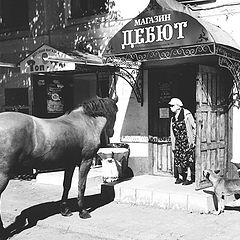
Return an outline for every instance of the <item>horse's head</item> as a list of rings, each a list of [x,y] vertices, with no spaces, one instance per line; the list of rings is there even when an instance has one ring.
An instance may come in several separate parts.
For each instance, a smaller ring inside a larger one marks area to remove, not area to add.
[[[106,135],[109,137],[112,137],[114,134],[114,127],[116,119],[116,114],[118,110],[118,109],[116,104],[118,100],[118,99],[117,95],[114,99],[108,99],[112,102],[109,104],[113,106],[110,107],[111,109],[112,110],[108,112],[111,114],[106,115],[107,121],[106,125],[105,126]]]
[[[85,114],[86,114],[92,117],[105,117],[107,120],[104,129],[108,137],[112,137],[114,133],[114,126],[116,119],[116,114],[118,110],[117,103],[118,99],[117,95],[114,99],[108,98],[97,98],[84,103],[82,105],[84,109]]]
[[[114,134],[114,127],[116,119],[116,114],[113,115],[108,118],[107,117],[107,122],[105,126],[106,135],[109,137],[112,137]]]

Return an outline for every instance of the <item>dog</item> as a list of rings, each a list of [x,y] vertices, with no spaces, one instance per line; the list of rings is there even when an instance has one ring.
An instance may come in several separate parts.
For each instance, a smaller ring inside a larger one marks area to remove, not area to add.
[[[211,182],[214,188],[214,192],[216,196],[218,204],[218,211],[215,213],[218,214],[218,215],[224,212],[224,208],[225,206],[224,201],[224,197],[228,195],[239,194],[240,194],[240,179],[227,179],[222,176],[221,177],[218,173],[221,171],[213,171],[208,169],[203,171],[203,175],[205,178]]]

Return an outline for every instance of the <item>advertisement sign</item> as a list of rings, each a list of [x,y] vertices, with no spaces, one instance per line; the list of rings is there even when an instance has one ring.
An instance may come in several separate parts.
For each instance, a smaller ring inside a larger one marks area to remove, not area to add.
[[[75,63],[61,61],[63,62],[57,61],[49,61],[48,58],[52,58],[52,59],[56,58],[67,59],[71,60],[73,58],[72,57],[51,47],[44,44],[34,52],[22,61],[21,60],[20,65],[21,73],[28,73],[43,72],[62,71],[71,70],[75,70]]]
[[[106,51],[105,51],[104,55],[120,54],[144,51],[149,50],[172,47],[186,46],[203,43],[212,42],[213,40],[207,30],[193,17],[185,13],[163,8],[159,5],[152,9],[147,9],[141,13],[122,28],[110,41]]]
[[[62,90],[64,86],[59,82],[61,81],[54,80],[52,83],[47,85],[47,112],[50,113],[64,113],[64,105],[63,92]]]

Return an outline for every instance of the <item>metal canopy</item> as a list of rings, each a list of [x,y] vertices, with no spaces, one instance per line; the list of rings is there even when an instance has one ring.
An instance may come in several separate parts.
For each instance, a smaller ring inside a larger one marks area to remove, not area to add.
[[[182,55],[176,52],[179,48],[181,53],[182,51],[184,56],[190,56],[195,53],[201,54],[215,54],[215,50],[205,49],[209,44],[214,44],[228,46],[237,50],[240,51],[240,47],[230,35],[219,27],[214,25],[199,18],[187,7],[173,0],[151,0],[149,4],[145,10],[126,24],[123,28],[114,35],[109,42],[103,54],[104,57],[113,56],[122,56],[127,57],[130,59],[143,61],[154,57],[151,55],[159,55],[158,60],[161,60],[166,58],[177,57]],[[171,48],[172,50],[173,54],[169,54]],[[195,46],[196,51],[193,50]]]
[[[106,63],[112,63],[124,69],[133,69],[136,73],[136,65],[140,70],[141,63],[148,61],[162,61],[172,59],[186,58],[200,56],[217,56],[219,60],[219,65],[228,69],[232,74],[234,78],[234,82],[238,89],[240,88],[240,47],[232,37],[220,28],[199,18],[187,7],[173,0],[150,0],[149,4],[144,11],[127,23],[121,30],[117,32],[109,42],[103,54]],[[138,101],[142,103],[142,78],[135,78],[135,90]],[[123,73],[123,77],[127,80],[130,79]],[[134,74],[138,76],[139,74]]]
[[[113,72],[116,68],[113,64],[107,64],[103,63],[102,58],[93,54],[88,53],[84,53],[77,50],[70,50],[66,51],[61,49],[61,51],[45,44],[43,44],[19,63],[20,67],[21,73],[35,73],[42,72],[40,73],[54,72],[69,71],[88,72],[93,71],[94,73],[97,68],[99,71],[104,70],[108,70]]]

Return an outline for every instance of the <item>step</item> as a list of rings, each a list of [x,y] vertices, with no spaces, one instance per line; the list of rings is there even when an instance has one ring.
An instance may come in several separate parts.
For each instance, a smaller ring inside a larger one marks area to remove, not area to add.
[[[203,190],[195,191],[195,184],[187,185],[188,186],[178,185],[174,184],[175,179],[171,177],[164,177],[149,175],[140,175],[142,176],[137,176],[125,181],[112,183],[102,184],[101,190],[104,195],[109,195],[114,194],[114,201],[121,203],[126,203],[156,207],[164,209],[169,209],[186,210],[190,212],[209,213],[214,211],[215,207],[213,195],[213,191],[211,188]]]

